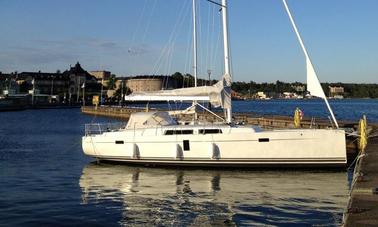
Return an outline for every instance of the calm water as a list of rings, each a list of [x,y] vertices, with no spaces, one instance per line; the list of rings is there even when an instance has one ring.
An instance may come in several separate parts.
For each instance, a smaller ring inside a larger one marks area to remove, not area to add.
[[[254,101],[241,101],[233,102],[233,109],[237,112],[252,112],[258,114],[282,115],[293,116],[296,107],[299,107],[304,113],[305,117],[326,118],[330,115],[323,100],[319,99],[314,99],[312,100],[276,100]],[[335,114],[335,117],[339,120],[349,120],[356,121],[361,118],[364,113],[370,122],[378,122],[378,99],[345,99],[343,100],[329,100],[330,104]]]
[[[74,225],[146,225],[192,225],[205,224],[222,225],[226,224],[249,225],[312,225],[316,224],[337,225],[341,221],[342,213],[347,201],[348,187],[348,173],[344,172],[287,171],[203,170],[144,168],[116,165],[94,164],[92,159],[84,156],[80,147],[85,123],[114,121],[110,119],[82,115],[78,109],[66,110],[31,110],[19,112],[0,112],[0,225],[55,225],[59,226]],[[348,107],[344,107],[340,101],[335,104],[340,119],[357,119],[365,110],[369,120],[377,120],[377,102],[369,100],[345,101]],[[305,114],[318,109],[313,107],[315,103],[304,103],[268,101],[260,103],[256,102],[235,102],[233,107],[248,111],[272,113],[281,111],[282,106],[292,106],[303,105]]]
[[[324,101],[320,99],[304,100],[285,100],[262,100],[240,101],[232,101],[232,107],[234,112],[250,112],[259,115],[278,115],[293,116],[297,106],[303,111],[305,117],[314,117],[315,119],[327,119],[330,115]],[[336,120],[348,120],[357,121],[365,114],[367,117],[369,122],[378,122],[378,99],[346,99],[342,100],[328,100],[335,114]],[[189,107],[189,104],[171,103],[168,107],[173,110]],[[150,107],[167,108],[166,104],[156,104],[154,105],[150,105]],[[137,105],[140,107],[145,107],[145,105]]]

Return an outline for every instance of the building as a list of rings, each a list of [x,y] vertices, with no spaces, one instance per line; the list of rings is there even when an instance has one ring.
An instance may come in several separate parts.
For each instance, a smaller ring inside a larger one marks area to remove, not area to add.
[[[17,82],[16,83],[17,72],[11,73],[9,74],[0,72],[0,95],[3,94],[5,95],[10,94],[14,94],[19,92],[19,86]]]
[[[81,100],[83,96],[83,92],[85,92],[86,101],[87,100],[92,100],[93,95],[99,95],[101,88],[101,84],[97,83],[97,81],[96,77],[90,74],[82,68],[79,62],[77,62],[74,67],[70,67],[70,69],[63,72],[63,74],[69,77],[70,79],[69,91],[68,93],[69,95],[68,100],[70,100],[70,102],[81,102]]]
[[[338,86],[329,86],[329,96],[335,98],[342,98],[344,93],[344,87]]]
[[[283,92],[282,95],[284,99],[294,99],[303,98],[303,96],[298,96],[296,93],[292,92]]]
[[[162,80],[159,78],[134,78],[126,80],[126,85],[132,92],[147,91],[157,91],[162,89]]]
[[[68,76],[58,72],[56,73],[45,73],[38,71],[40,72],[23,72],[17,75],[17,82],[20,87],[20,93],[25,93],[33,89],[33,82],[34,84],[34,89],[39,91],[40,94],[57,95],[63,96],[65,93],[68,94],[68,89],[70,82],[70,80]]]
[[[267,95],[262,91],[260,91],[255,94],[256,99],[268,99]]]
[[[111,72],[109,71],[90,71],[89,74],[90,74],[96,78],[98,82],[99,83],[103,85],[101,86],[108,86],[108,83],[111,76]]]
[[[37,71],[39,72],[26,72],[7,74],[6,79],[4,74],[0,74],[0,81],[3,81],[2,84],[12,84],[8,81],[15,81],[18,86],[18,93],[37,95],[42,97],[55,96],[60,102],[69,103],[81,103],[83,100],[83,93],[84,91],[86,100],[92,100],[92,96],[100,94],[101,85],[97,83],[97,79],[82,68],[78,61],[74,66],[62,73],[59,71],[52,73]],[[17,87],[12,85],[11,89],[15,89]],[[10,86],[3,86],[6,88]]]
[[[90,71],[89,74],[90,74],[96,78],[98,80],[109,80],[110,76],[111,76],[111,72],[109,71]]]
[[[174,82],[171,77],[167,76],[135,76],[137,77],[132,77],[126,78],[126,85],[132,92],[149,91],[156,91],[164,89],[170,89],[175,88],[174,83]]]
[[[340,94],[344,93],[344,88],[340,86],[339,87],[335,86],[336,87],[329,86],[330,93],[336,94]]]
[[[305,90],[305,85],[291,85],[291,86],[295,91],[300,93],[304,93],[306,89]]]
[[[231,90],[231,96],[232,100],[244,100],[247,98],[243,97],[243,96],[242,94],[237,92],[233,90]]]

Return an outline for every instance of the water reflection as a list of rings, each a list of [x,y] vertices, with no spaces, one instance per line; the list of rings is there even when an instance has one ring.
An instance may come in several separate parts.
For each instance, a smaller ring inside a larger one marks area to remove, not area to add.
[[[246,224],[251,225],[262,224],[266,225],[295,224],[332,224],[337,225],[341,220],[342,213],[347,201],[348,185],[347,174],[343,172],[332,172],[266,171],[262,172],[254,171],[186,170],[136,167],[98,164],[89,164],[83,170],[80,180],[80,186],[82,190],[82,203],[89,205],[93,204],[100,205],[105,201],[116,201],[120,203],[119,212],[123,215],[120,224],[164,225],[197,225],[202,224],[221,225]]]

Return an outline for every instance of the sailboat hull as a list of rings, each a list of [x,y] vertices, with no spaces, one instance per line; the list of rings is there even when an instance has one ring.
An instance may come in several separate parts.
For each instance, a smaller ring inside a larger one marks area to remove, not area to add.
[[[179,129],[194,131],[189,135],[164,135],[168,129],[161,128],[137,130],[128,130],[113,132],[108,132],[98,135],[88,135],[83,138],[83,149],[85,154],[100,160],[113,161],[147,165],[168,165],[191,166],[241,166],[245,167],[262,166],[281,166],[306,167],[317,166],[332,167],[345,166],[347,160],[345,142],[345,134],[344,130],[324,129],[274,130],[270,131],[256,131],[251,128],[221,128],[222,133],[214,134],[201,134],[197,132],[202,129],[193,127],[188,129]]]

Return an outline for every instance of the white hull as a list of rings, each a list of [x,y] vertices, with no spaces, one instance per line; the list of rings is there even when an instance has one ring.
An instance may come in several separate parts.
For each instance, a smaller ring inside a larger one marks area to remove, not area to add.
[[[85,154],[101,160],[126,162],[135,164],[156,165],[226,166],[343,166],[347,163],[345,140],[345,134],[343,130],[325,129],[305,129],[261,131],[246,127],[232,127],[225,125],[223,126],[164,126],[156,128],[140,129],[125,129],[120,131],[108,132],[96,135],[90,135],[83,137],[82,145]],[[193,131],[193,134],[177,135],[164,135],[167,130],[175,131],[188,130]],[[198,133],[205,128],[221,130],[223,133],[209,134]]]

